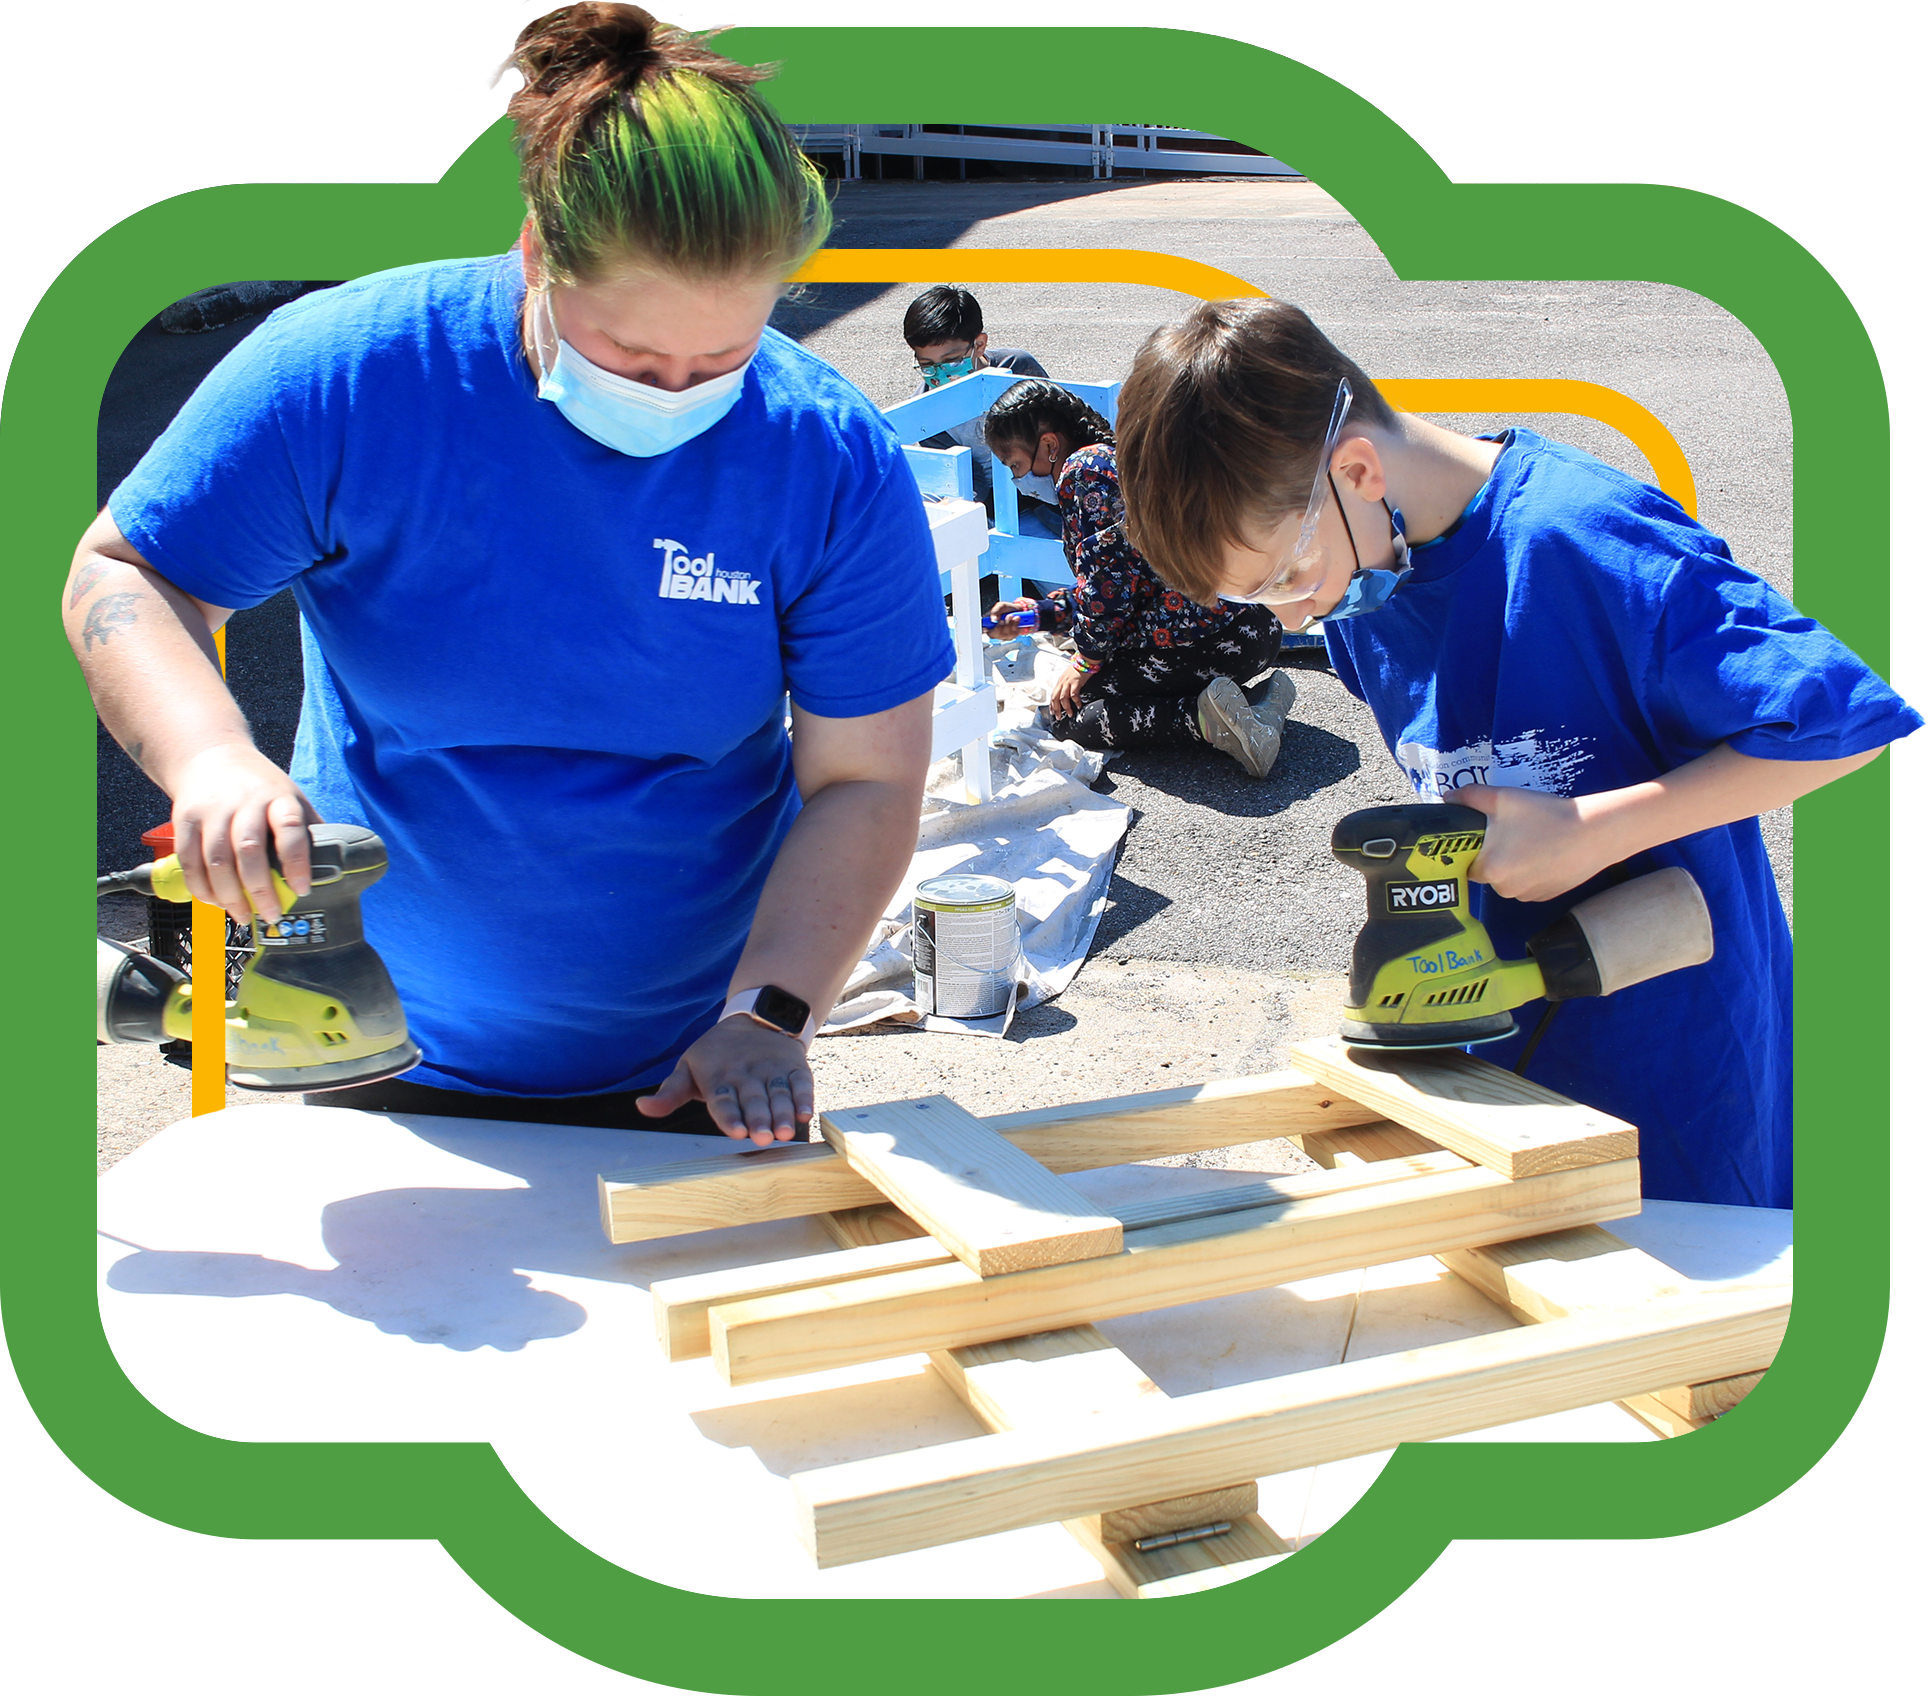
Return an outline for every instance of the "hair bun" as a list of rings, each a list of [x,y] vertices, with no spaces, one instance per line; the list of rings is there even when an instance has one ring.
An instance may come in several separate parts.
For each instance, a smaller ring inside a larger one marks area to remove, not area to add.
[[[651,68],[663,55],[657,40],[661,27],[654,16],[638,6],[628,6],[619,0],[588,0],[570,11],[584,13],[580,27],[583,46],[623,78]]]

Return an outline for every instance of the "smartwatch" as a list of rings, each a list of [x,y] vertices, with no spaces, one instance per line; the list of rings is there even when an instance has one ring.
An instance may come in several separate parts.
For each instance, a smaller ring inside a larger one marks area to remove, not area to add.
[[[809,1004],[801,998],[773,984],[742,989],[728,998],[719,1015],[718,1022],[736,1015],[746,1015],[759,1024],[792,1037],[807,1047],[817,1028],[818,1021],[814,1018]]]

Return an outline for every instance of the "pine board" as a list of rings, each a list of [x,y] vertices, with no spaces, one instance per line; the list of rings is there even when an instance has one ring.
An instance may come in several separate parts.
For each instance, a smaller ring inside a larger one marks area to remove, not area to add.
[[[841,1251],[657,1281],[650,1287],[659,1341],[670,1361],[681,1361],[711,1352],[709,1313],[715,1306],[930,1266],[958,1265],[949,1252],[891,1204],[881,1203],[819,1217],[835,1240],[849,1246]],[[1168,1195],[1119,1206],[1113,1211],[1128,1229],[1214,1218],[1316,1196],[1358,1190],[1431,1173],[1470,1170],[1459,1157],[1442,1152],[1361,1170],[1264,1178],[1216,1189]]]
[[[1246,1079],[1224,1080],[1177,1089],[986,1117],[980,1121],[1054,1173],[1079,1171],[1279,1138],[1299,1132],[1367,1123],[1382,1117],[1298,1072],[1286,1071]],[[827,1144],[790,1145],[604,1174],[597,1180],[603,1229],[612,1243],[649,1240],[692,1232],[878,1204],[886,1198]]]
[[[1542,1236],[1444,1253],[1439,1261],[1524,1322],[1543,1323],[1581,1313],[1609,1311],[1714,1288],[1686,1279],[1662,1262],[1596,1226],[1591,1226]],[[1698,1428],[1739,1403],[1760,1380],[1760,1372],[1658,1390],[1624,1400],[1629,1412],[1663,1436],[1681,1435]]]
[[[723,1304],[709,1309],[712,1358],[729,1383],[741,1384],[943,1348],[953,1348],[1263,1288],[1292,1280],[1629,1215],[1639,1208],[1637,1162],[1624,1161],[1509,1182],[1482,1168],[1467,1168],[1305,1196],[1242,1212],[1127,1230],[1125,1254],[983,1280],[955,1262]],[[1370,1167],[1319,1177],[1370,1178]]]
[[[1788,1319],[1787,1292],[1742,1289],[1659,1300],[1629,1312],[1593,1313],[1073,1420],[804,1472],[791,1478],[806,1542],[819,1565],[827,1567],[1097,1512],[1122,1496],[1163,1497],[1381,1451],[1404,1441],[1430,1440],[1644,1393],[1665,1385],[1760,1370],[1773,1358]]]
[[[1523,1177],[1638,1156],[1638,1136],[1633,1126],[1459,1050],[1393,1051],[1352,1048],[1331,1037],[1292,1045],[1294,1067],[1373,1111],[1505,1176]]]
[[[1122,1252],[1124,1227],[1058,1176],[945,1097],[936,1096],[825,1114],[821,1122],[827,1140],[852,1167],[980,1277],[993,1278],[1028,1269],[1094,1259]]]

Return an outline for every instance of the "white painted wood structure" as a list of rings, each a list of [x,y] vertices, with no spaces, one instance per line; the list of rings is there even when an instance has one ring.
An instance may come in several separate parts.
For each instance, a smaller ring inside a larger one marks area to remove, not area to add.
[[[988,800],[991,790],[988,738],[996,731],[998,712],[994,679],[987,675],[984,635],[974,586],[979,576],[978,564],[990,539],[986,512],[976,501],[955,496],[926,500],[940,573],[964,587],[964,592],[953,595],[952,626],[957,665],[953,680],[936,685],[932,725],[932,762],[960,752],[966,798],[973,805]],[[969,465],[966,450],[955,450]]]
[[[1073,580],[1057,540],[1019,534],[1015,484],[1008,471],[994,460],[992,516],[973,497],[971,453],[965,447],[926,448],[918,444],[979,416],[1018,379],[1009,372],[985,371],[885,409],[885,417],[897,431],[917,483],[926,499],[941,580],[952,597],[952,619],[957,665],[954,681],[937,685],[933,722],[933,762],[960,752],[966,800],[976,805],[990,796],[989,738],[997,729],[995,682],[988,674],[976,583],[988,572],[998,572],[1000,598],[1018,596],[1023,580],[1064,585]],[[1119,383],[1062,382],[1110,421],[1115,420]]]

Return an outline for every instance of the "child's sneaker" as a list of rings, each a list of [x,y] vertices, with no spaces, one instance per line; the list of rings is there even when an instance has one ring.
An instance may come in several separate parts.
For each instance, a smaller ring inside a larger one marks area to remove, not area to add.
[[[1218,677],[1198,697],[1198,721],[1204,737],[1214,747],[1228,754],[1253,778],[1265,777],[1276,760],[1280,744],[1280,729],[1257,715],[1238,685],[1230,677]]]

